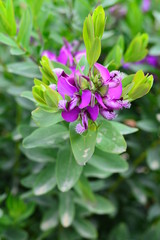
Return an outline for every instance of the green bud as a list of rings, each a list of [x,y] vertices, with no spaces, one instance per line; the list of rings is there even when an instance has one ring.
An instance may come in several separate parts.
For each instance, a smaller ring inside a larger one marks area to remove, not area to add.
[[[132,86],[129,92],[128,93],[128,97],[130,101],[132,101],[136,99],[140,98],[147,94],[150,90],[153,84],[153,80],[154,80],[152,75],[148,76],[147,74],[146,77],[141,69],[140,71],[138,71],[135,75],[131,84],[132,84]]]
[[[45,104],[44,93],[44,91],[43,91],[41,86],[35,85],[37,86],[32,87],[32,92],[33,96],[36,100],[39,104],[40,103]]]
[[[102,6],[98,6],[94,11],[92,16],[94,27],[94,33],[95,37],[103,38],[102,37],[104,31],[105,25],[105,14],[104,10]]]
[[[146,56],[148,52],[147,48],[148,42],[148,35],[146,34],[141,34],[143,35],[138,34],[131,42],[124,56],[124,61],[127,62],[136,62],[142,60]]]
[[[42,67],[40,67],[40,70],[42,74],[42,80],[45,84],[50,85],[48,84],[52,83],[56,84],[58,80],[57,76],[53,71],[54,68],[50,60],[45,56],[43,56],[40,63],[41,63]]]
[[[103,97],[104,96],[107,94],[109,86],[107,85],[102,85],[104,86],[100,87],[99,91]]]
[[[78,86],[83,90],[86,89],[88,89],[90,85],[88,81],[86,80],[88,79],[83,78],[85,77],[79,76],[77,74],[76,78]]]

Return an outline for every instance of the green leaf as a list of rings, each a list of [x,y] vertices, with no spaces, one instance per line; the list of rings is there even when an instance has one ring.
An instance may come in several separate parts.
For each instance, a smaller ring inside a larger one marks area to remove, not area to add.
[[[63,69],[66,74],[70,75],[72,72],[68,67],[58,62],[52,61],[54,69],[55,68],[59,68]]]
[[[53,72],[54,67],[51,61],[45,56],[44,55],[41,59],[41,63],[40,61],[42,68],[40,68],[40,70],[42,74],[42,78],[43,82],[47,84],[47,85],[51,85],[49,84],[52,83],[56,84],[58,80],[57,76],[54,72],[54,70]]]
[[[95,197],[90,185],[89,181],[82,175],[78,182],[77,183],[75,187],[75,189],[80,196],[88,203],[93,203],[95,201]]]
[[[41,172],[37,174],[36,178],[33,184],[33,193],[37,196],[39,196],[47,193],[53,189],[56,185],[55,170],[55,165],[53,164],[48,164]]]
[[[156,121],[151,119],[143,119],[141,120],[136,123],[137,124],[137,128],[138,127],[144,131],[151,133],[154,133],[152,132],[156,133],[158,130],[158,125]]]
[[[118,45],[115,45],[109,53],[106,59],[105,60],[104,65],[110,64],[109,65],[109,66],[112,65],[114,69],[119,69],[119,67],[120,67],[122,63],[123,51],[121,47],[117,44]]]
[[[25,53],[25,51],[17,47],[13,47],[15,48],[11,48],[10,51],[11,55],[16,55],[17,56],[26,54]]]
[[[59,190],[63,192],[67,191],[73,187],[75,185],[79,178],[81,174],[83,167],[79,166],[76,162],[72,153],[71,149],[68,146],[61,148],[58,154],[58,158],[56,164],[56,177],[57,183]]]
[[[109,173],[125,172],[128,168],[128,162],[127,164],[126,160],[122,159],[119,155],[110,153],[103,152],[97,149],[95,153],[89,161],[88,164],[89,164],[95,167],[100,170],[105,171]]]
[[[77,219],[76,219],[73,224],[73,226],[77,232],[78,232],[80,236],[86,239],[96,239],[97,237],[97,232],[94,225],[93,224],[92,225],[90,221],[83,219],[79,219],[81,218]]]
[[[41,74],[40,74],[38,66],[34,63],[30,61],[26,61],[28,62],[19,62],[8,64],[7,67],[8,72],[22,76],[29,78],[33,78],[38,77],[36,78],[41,78]]]
[[[58,106],[59,100],[60,100],[64,99],[62,97],[57,91],[53,90],[49,87],[48,86],[44,92],[44,97],[45,101],[49,107],[53,108],[54,109],[56,110],[54,111],[58,111]]]
[[[18,220],[21,216],[26,210],[26,205],[23,200],[18,197],[12,195],[8,195],[10,196],[8,197],[6,202],[9,213],[9,214],[14,220]]]
[[[34,98],[38,103],[39,104],[41,104],[46,105],[46,103],[44,97],[44,91],[43,87],[38,85],[39,86],[35,85],[37,86],[32,87],[32,94]],[[55,109],[54,109],[55,111],[57,110]]]
[[[111,120],[111,124],[123,135],[125,135],[133,133],[138,131],[138,128],[130,127],[124,124],[118,122],[112,121]]]
[[[93,42],[89,51],[87,51],[87,59],[90,66],[91,68],[97,60],[98,60],[101,53],[101,42],[99,38],[97,37],[96,37]]]
[[[122,0],[113,0],[107,1],[109,0],[104,0],[102,1],[102,5],[104,8],[108,8],[116,4],[117,3],[118,3]]]
[[[32,111],[32,117],[36,124],[40,127],[48,127],[64,120],[63,119],[61,116],[61,113],[59,112],[52,113],[44,111],[40,108],[35,109],[37,110]]]
[[[33,0],[28,0],[29,3],[34,17],[35,19],[36,20],[39,13],[41,9],[42,5],[44,1],[45,0],[37,0],[31,1]]]
[[[113,229],[110,234],[109,237],[110,240],[118,240],[127,239],[125,240],[129,239],[127,240],[131,239],[131,237],[129,233],[129,230],[126,224],[125,223],[121,223],[119,224],[114,228]]]
[[[96,147],[105,152],[114,153],[121,153],[126,151],[126,147],[127,147],[126,143],[123,137],[117,129],[108,121],[103,121],[101,125],[98,130],[98,133]]]
[[[33,148],[29,149],[21,148],[22,152],[27,156],[27,158],[33,161],[42,163],[51,162],[55,162],[55,158],[54,149],[50,148]]]
[[[24,11],[23,16],[21,20],[20,27],[17,39],[18,43],[22,45],[24,48],[28,48],[29,42],[30,42],[30,38],[32,27],[32,17],[30,9],[29,8]]]
[[[155,56],[159,56],[160,54],[160,44],[159,43],[150,48],[149,53],[150,55]]]
[[[76,203],[82,206],[88,210],[92,213],[98,214],[100,215],[107,214],[111,214],[115,212],[115,208],[111,201],[110,201],[107,199],[98,195],[95,195],[95,201],[91,203],[92,202],[88,202],[84,200],[77,198],[75,199]]]
[[[12,36],[16,35],[16,22],[14,14],[14,11],[13,0],[6,0],[6,6],[7,16],[7,20],[12,30],[11,35],[14,35]]]
[[[126,63],[129,62],[136,62],[141,60],[144,59],[148,52],[147,48],[148,42],[148,35],[146,34],[141,34],[143,35],[138,34],[131,42],[124,56],[124,60]]]
[[[158,146],[148,150],[147,155],[147,163],[148,165],[151,170],[159,170],[160,168],[160,157],[159,159],[160,153],[160,145],[158,145]]]
[[[24,91],[23,93],[22,91],[21,97],[23,97],[33,102],[36,102],[34,98],[33,99],[33,95],[31,91]]]
[[[28,136],[23,140],[23,146],[26,148],[45,147],[52,146],[53,148],[57,144],[64,141],[69,137],[67,128],[61,125],[56,124],[51,126],[37,129]]]
[[[47,231],[54,228],[58,225],[58,215],[57,206],[58,208],[57,204],[54,203],[52,207],[48,210],[45,213],[43,217],[42,221],[40,225],[40,229],[43,231]]]
[[[99,37],[100,39],[102,38],[105,26],[105,14],[104,10],[102,6],[98,6],[94,11],[92,16],[94,27],[94,33],[95,37]]]
[[[15,41],[10,37],[5,35],[6,34],[0,33],[0,42],[6,45],[13,47],[17,47],[17,45]]]
[[[150,90],[153,84],[153,82],[154,80],[152,75],[148,76],[148,75],[145,76],[142,70],[139,70],[135,75],[132,82],[132,86],[128,93],[128,97],[130,101],[132,101],[136,99],[140,98],[147,94]]]
[[[94,34],[94,27],[92,18],[90,14],[89,14],[87,18],[85,20],[83,26],[83,37],[87,53],[88,52],[89,52],[93,43],[95,37]]]
[[[89,164],[88,164],[84,167],[84,171],[83,171],[85,176],[88,177],[92,177],[96,178],[105,179],[111,175],[111,173],[106,171],[102,169],[100,169]]]
[[[59,209],[60,221],[63,227],[69,227],[72,223],[74,219],[75,212],[75,208],[73,199],[73,195],[72,192],[68,192],[66,193],[61,193],[60,196],[60,202]]]
[[[85,135],[81,135],[76,132],[75,129],[77,122],[75,122],[70,124],[70,138],[72,150],[75,158],[78,164],[83,165],[90,159],[94,152],[96,142],[97,132],[93,130],[88,129],[86,134]]]
[[[16,239],[17,240],[27,240],[28,238],[28,233],[23,230],[18,228],[14,226],[15,227],[9,227],[4,231],[4,235],[5,239],[10,240]]]
[[[1,1],[3,0],[0,0],[0,26],[2,30],[2,31],[11,36],[12,36],[12,28],[9,23],[7,17],[8,17],[7,15],[7,11],[5,6],[3,2]]]
[[[143,14],[144,14],[140,6],[137,1],[130,1],[128,5],[128,9],[125,20],[128,25],[130,31],[132,35],[133,36],[134,36],[140,32],[144,31],[143,30]],[[135,20],[136,17],[136,22]]]

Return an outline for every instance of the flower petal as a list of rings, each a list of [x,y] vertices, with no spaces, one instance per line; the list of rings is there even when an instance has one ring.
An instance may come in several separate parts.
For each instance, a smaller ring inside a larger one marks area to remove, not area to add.
[[[103,101],[108,108],[114,110],[118,110],[122,108],[122,107],[119,101],[107,98],[108,97],[104,97],[103,100]]]
[[[46,56],[47,57],[52,61],[56,61],[57,60],[56,56],[57,55],[52,52],[47,50],[46,50],[42,52],[42,56]]]
[[[63,46],[60,51],[60,53],[58,57],[57,58],[58,62],[59,62],[65,65],[66,65],[68,62],[71,67],[73,64],[73,57],[70,51],[68,51],[70,50],[65,47],[67,46]]]
[[[67,100],[60,100],[58,104],[58,108],[63,110],[67,111],[67,107],[66,109],[67,104]]]
[[[73,122],[77,120],[78,116],[79,116],[80,110],[77,106],[76,108],[75,108],[70,111],[66,111],[62,112],[62,117],[65,121],[69,122]]]
[[[81,102],[79,106],[80,109],[82,109],[88,106],[91,100],[91,91],[89,90],[84,90],[83,92],[82,90]]]
[[[74,93],[78,91],[76,87],[70,84],[67,80],[67,78],[65,78],[62,76],[58,79],[58,83],[57,85],[58,91],[64,99],[66,94],[67,95],[71,97],[72,97]]]
[[[98,103],[104,108],[106,108],[106,107],[103,102],[102,97],[97,93],[95,93],[95,97],[96,97]]]
[[[99,112],[99,108],[98,105],[96,105],[93,107],[88,106],[87,108],[87,112],[89,113],[91,120],[96,121],[96,120],[98,117]]]
[[[110,78],[110,74],[107,68],[106,68],[102,65],[98,63],[95,63],[94,66],[99,72],[101,76],[105,82]]]
[[[86,131],[86,130],[80,123],[78,124],[77,124],[75,129],[77,133],[81,135],[82,133]]]
[[[108,93],[106,94],[108,94],[110,98],[115,99],[120,99],[120,98],[122,94],[122,84],[123,83],[119,82],[118,86],[111,88],[108,89]]]
[[[105,118],[109,120],[111,120],[115,118],[117,116],[115,112],[106,110],[104,109],[100,109],[100,114]]]
[[[56,90],[57,89],[57,85],[55,84],[50,84],[49,86],[52,90]]]
[[[64,77],[68,77],[69,76],[65,73],[63,69],[59,68],[54,68],[53,71],[57,76],[58,78],[62,76]]]
[[[84,55],[86,58],[86,50],[84,50],[76,52],[75,57],[75,58],[77,62],[78,63]]]

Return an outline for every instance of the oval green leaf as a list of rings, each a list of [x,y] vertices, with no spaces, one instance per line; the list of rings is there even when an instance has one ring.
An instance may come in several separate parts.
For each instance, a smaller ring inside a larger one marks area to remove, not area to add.
[[[109,122],[107,121],[103,121],[101,125],[98,130],[98,133],[96,147],[105,152],[114,153],[122,153],[126,151],[126,147],[127,147],[125,140],[118,130]]]

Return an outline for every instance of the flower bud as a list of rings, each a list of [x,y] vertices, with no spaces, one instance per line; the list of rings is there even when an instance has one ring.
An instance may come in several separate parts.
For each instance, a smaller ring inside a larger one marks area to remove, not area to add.
[[[90,85],[86,78],[85,78],[82,76],[75,75],[75,81],[77,86],[83,90],[86,89],[88,89]]]
[[[105,96],[107,94],[109,87],[108,85],[104,85],[100,87],[99,91],[101,95],[101,96]]]

